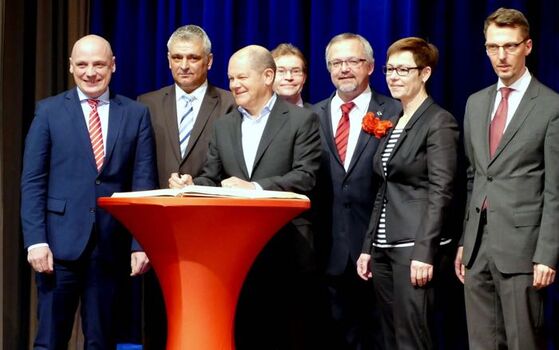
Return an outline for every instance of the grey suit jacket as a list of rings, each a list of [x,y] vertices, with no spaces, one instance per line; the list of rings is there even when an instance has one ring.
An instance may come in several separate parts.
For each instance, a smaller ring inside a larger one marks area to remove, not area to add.
[[[214,121],[234,109],[235,105],[234,100],[230,92],[210,85],[208,87],[194,125],[192,133],[187,146],[185,158],[181,157],[178,135],[178,126],[177,121],[175,85],[170,85],[155,91],[144,94],[137,99],[148,106],[155,135],[159,183],[162,188],[168,188],[168,180],[172,172],[190,174],[194,177],[199,174],[205,162],[210,137]]]
[[[411,259],[433,264],[441,238],[448,238],[455,235],[448,231],[450,214],[449,209],[452,203],[454,182],[456,174],[458,149],[458,124],[451,114],[439,106],[429,97],[421,105],[407,123],[394,148],[387,162],[387,175],[384,174],[382,154],[394,128],[390,129],[388,134],[382,138],[374,158],[373,170],[375,176],[381,185],[376,197],[369,228],[363,246],[363,253],[371,254],[373,240],[376,234],[384,203],[386,199],[386,234],[388,243],[415,241]],[[394,126],[398,123],[399,116],[391,119]]]
[[[554,268],[557,264],[559,255],[559,95],[533,78],[504,134],[493,158],[490,158],[488,140],[490,120],[496,93],[496,84],[474,94],[468,99],[464,121],[465,151],[470,164],[468,168],[468,196],[463,237],[463,263],[468,267],[472,265],[475,259],[473,252],[479,233],[479,223],[482,204],[486,195],[488,200],[487,219],[489,235],[485,241],[498,269],[504,273],[533,273],[533,263],[541,263]]]
[[[242,115],[237,109],[216,121],[207,156],[207,161],[199,177],[194,178],[194,182],[199,185],[219,186],[222,179],[234,176],[244,180],[257,182],[265,190],[276,190],[291,191],[305,194],[310,192],[315,185],[320,156],[320,136],[317,116],[311,111],[287,103],[278,98],[270,114],[258,147],[251,176],[250,177],[244,159],[242,147],[241,130]]]

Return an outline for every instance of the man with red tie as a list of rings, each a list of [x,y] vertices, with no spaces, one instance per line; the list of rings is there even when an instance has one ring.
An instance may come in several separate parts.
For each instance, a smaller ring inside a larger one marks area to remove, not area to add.
[[[559,169],[559,95],[542,84],[531,75],[525,64],[533,44],[530,37],[528,21],[522,13],[513,9],[500,8],[486,19],[484,31],[486,52],[499,79],[497,83],[474,94],[468,99],[464,120],[464,135],[465,149],[468,160],[468,197],[463,236],[455,262],[456,274],[464,285],[469,340],[471,349],[546,349],[543,327],[543,304],[545,288],[554,281],[559,257]]]
[[[98,197],[110,196],[115,192],[152,189],[156,187],[156,174],[153,136],[148,109],[135,101],[109,92],[108,85],[116,67],[110,44],[104,39],[95,35],[88,35],[76,41],[69,60],[70,69],[77,87],[37,103],[35,115],[26,139],[21,186],[21,215],[24,243],[28,253],[28,261],[35,271],[38,291],[38,330],[33,349],[66,349],[70,338],[76,310],[80,302],[86,349],[115,349],[115,309],[117,296],[128,275],[140,275],[149,268],[149,260],[139,246],[116,220],[96,205]]]
[[[372,210],[378,185],[374,180],[372,169],[373,157],[378,145],[378,138],[362,130],[361,122],[367,112],[373,112],[382,119],[399,114],[401,107],[395,100],[375,92],[369,85],[369,78],[374,69],[373,51],[368,41],[360,35],[345,32],[332,38],[326,49],[326,61],[336,92],[327,99],[315,105],[313,109],[319,116],[322,145],[321,167],[318,178],[316,196],[313,200],[313,206],[316,210],[317,218],[314,223],[317,227],[317,250],[323,258],[333,330],[329,335],[334,337],[330,348],[341,349],[373,349],[382,347],[382,339],[372,339],[381,334],[379,321],[375,321],[374,294],[371,284],[360,279],[355,271],[356,262],[359,257]]]

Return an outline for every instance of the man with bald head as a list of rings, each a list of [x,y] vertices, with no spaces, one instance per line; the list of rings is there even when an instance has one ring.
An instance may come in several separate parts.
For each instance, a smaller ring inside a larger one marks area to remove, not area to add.
[[[276,67],[271,53],[263,47],[252,45],[237,51],[229,60],[228,73],[230,88],[238,108],[215,122],[206,162],[201,174],[193,179],[190,175],[173,174],[170,180],[170,187],[180,187],[191,184],[262,190],[291,191],[304,194],[309,193],[314,187],[320,159],[320,142],[318,120],[314,113],[283,101],[272,91]],[[306,272],[304,268],[312,266],[312,237],[309,221],[303,217],[299,217],[282,229],[268,245],[255,263],[241,296],[236,328],[239,348],[254,349],[283,349],[310,348],[299,336],[308,330],[296,323],[302,319],[293,313],[302,311],[300,282]]]
[[[38,291],[38,330],[33,349],[66,349],[70,338],[76,310],[80,302],[86,349],[114,349],[116,321],[114,313],[116,296],[128,275],[140,275],[149,268],[149,260],[140,247],[116,220],[97,206],[97,198],[111,195],[115,192],[152,189],[156,187],[156,174],[153,135],[148,111],[146,107],[125,97],[113,94],[108,87],[112,74],[117,68],[109,42],[99,36],[89,35],[76,41],[69,62],[69,69],[77,87],[38,102],[33,120],[26,139],[21,184],[21,217],[24,243],[30,264],[35,271]]]

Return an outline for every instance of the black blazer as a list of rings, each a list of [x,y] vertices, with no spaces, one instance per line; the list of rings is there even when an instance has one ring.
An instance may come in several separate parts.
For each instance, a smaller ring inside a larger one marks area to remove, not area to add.
[[[334,132],[332,128],[330,106],[333,96],[316,104],[313,108],[319,115],[321,131],[322,149],[321,166],[316,190],[313,199],[314,223],[317,230],[317,247],[321,261],[328,274],[338,275],[344,272],[348,264],[354,264],[358,259],[368,225],[378,185],[372,174],[372,162],[379,140],[372,135],[361,130],[347,173],[339,158],[334,140]],[[367,110],[377,113],[382,119],[395,118],[399,115],[401,109],[400,105],[396,100],[372,91],[372,96]]]
[[[381,184],[376,197],[368,231],[363,246],[363,253],[370,253],[381,214],[384,200],[386,199],[386,227],[387,243],[393,243],[411,240],[415,242],[411,259],[432,264],[442,236],[450,237],[450,232],[444,232],[447,224],[447,214],[453,198],[453,184],[456,176],[459,132],[457,122],[451,114],[434,103],[433,99],[428,97],[411,117],[399,138],[387,163],[387,175],[384,175],[381,157],[387,142],[394,128],[382,139],[374,159],[374,175]],[[399,117],[392,120],[395,128]]]

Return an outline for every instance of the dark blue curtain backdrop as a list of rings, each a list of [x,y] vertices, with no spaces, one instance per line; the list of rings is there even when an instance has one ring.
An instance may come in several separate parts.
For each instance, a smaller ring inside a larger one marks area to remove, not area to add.
[[[386,60],[385,53],[389,45],[397,39],[408,36],[420,36],[435,44],[440,49],[440,61],[431,82],[430,92],[438,102],[461,120],[466,99],[471,93],[497,81],[484,50],[483,22],[489,13],[502,6],[516,8],[524,12],[530,21],[534,48],[527,64],[531,71],[539,80],[559,91],[559,2],[555,0],[494,1],[402,0],[312,0],[308,1],[284,0],[91,0],[91,32],[104,36],[112,43],[117,60],[117,72],[113,77],[112,87],[118,92],[133,98],[142,93],[159,88],[172,82],[166,57],[166,42],[171,33],[179,26],[186,24],[197,24],[204,28],[212,40],[214,60],[209,79],[213,84],[228,89],[227,76],[228,59],[233,52],[247,44],[259,44],[271,49],[281,42],[291,42],[302,50],[309,62],[309,75],[304,93],[305,100],[314,103],[330,95],[334,89],[325,65],[324,50],[331,37],[342,32],[356,32],[367,38],[373,46],[376,62],[371,85],[378,91],[388,93],[381,69]]]

